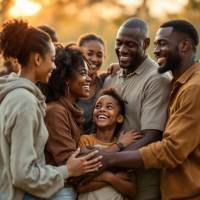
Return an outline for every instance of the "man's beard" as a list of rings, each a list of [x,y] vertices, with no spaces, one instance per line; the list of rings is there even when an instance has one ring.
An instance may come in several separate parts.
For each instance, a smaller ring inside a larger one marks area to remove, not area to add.
[[[158,73],[162,74],[168,71],[175,69],[180,62],[181,61],[181,57],[178,50],[178,45],[173,52],[168,53],[168,58],[165,65],[163,67],[159,67],[158,69]]]

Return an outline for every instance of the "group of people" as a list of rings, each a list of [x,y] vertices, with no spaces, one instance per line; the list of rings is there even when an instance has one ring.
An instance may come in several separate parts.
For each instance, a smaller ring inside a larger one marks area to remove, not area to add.
[[[7,20],[2,25],[0,36],[0,52],[5,60],[17,60],[20,66],[20,71],[0,78],[0,199],[5,200],[100,200],[166,200],[185,199],[196,200],[200,199],[200,182],[198,176],[200,172],[200,111],[199,107],[200,87],[200,65],[196,58],[196,51],[199,41],[198,33],[195,28],[190,22],[183,20],[173,20],[162,24],[156,34],[154,41],[155,48],[154,53],[158,63],[154,62],[146,52],[150,42],[148,25],[142,19],[132,18],[123,23],[117,32],[115,50],[119,62],[110,65],[106,74],[99,71],[106,57],[106,43],[101,37],[95,34],[86,34],[80,37],[76,44],[71,43],[64,45],[57,43],[57,37],[52,38],[41,26],[37,28],[30,26],[26,20],[20,19]]]

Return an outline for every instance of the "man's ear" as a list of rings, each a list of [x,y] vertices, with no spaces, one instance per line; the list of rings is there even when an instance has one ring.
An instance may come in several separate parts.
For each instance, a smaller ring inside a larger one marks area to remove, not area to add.
[[[34,57],[34,64],[38,66],[40,65],[40,59],[41,61],[40,56],[39,54],[35,54]]]
[[[186,40],[182,40],[179,45],[180,45],[180,48],[181,52],[185,52],[192,48],[192,45],[189,39],[184,39]]]
[[[119,115],[117,119],[118,124],[119,123],[122,123],[124,120],[124,115]]]
[[[143,46],[143,50],[145,50],[149,47],[150,43],[150,38],[146,38],[144,41]]]

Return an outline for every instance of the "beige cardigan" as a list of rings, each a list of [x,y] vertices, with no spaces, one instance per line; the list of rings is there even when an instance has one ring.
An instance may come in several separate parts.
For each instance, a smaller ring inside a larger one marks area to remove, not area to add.
[[[44,101],[44,97],[38,88],[33,83],[28,80],[23,78],[19,78],[16,74],[12,74],[9,78],[0,78],[0,200],[22,200],[25,192],[43,198],[48,198],[64,187],[64,181],[68,176],[68,172],[66,166],[54,167],[46,165],[44,155],[44,147],[48,138],[48,133],[43,118],[45,114],[45,110],[46,106]]]

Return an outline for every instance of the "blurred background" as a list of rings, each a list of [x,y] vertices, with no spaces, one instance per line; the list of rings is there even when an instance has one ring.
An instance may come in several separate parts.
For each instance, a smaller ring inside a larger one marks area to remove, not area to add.
[[[114,51],[115,40],[118,28],[126,20],[133,17],[137,17],[147,22],[150,28],[150,34],[151,44],[148,51],[152,59],[156,59],[152,53],[154,48],[153,42],[155,34],[163,22],[173,19],[184,19],[192,22],[200,34],[200,0],[0,0],[0,23],[9,18],[15,18],[22,17],[28,19],[33,26],[37,26],[45,24],[49,25],[55,28],[58,39],[60,43],[65,43],[71,41],[76,41],[79,36],[85,33],[93,32],[103,37],[107,42],[108,56],[109,56],[108,60],[104,63],[102,70],[106,70],[110,63],[117,62],[117,58]],[[197,53],[197,59],[200,59],[200,44]],[[1,58],[0,62],[2,62]]]

